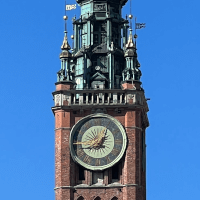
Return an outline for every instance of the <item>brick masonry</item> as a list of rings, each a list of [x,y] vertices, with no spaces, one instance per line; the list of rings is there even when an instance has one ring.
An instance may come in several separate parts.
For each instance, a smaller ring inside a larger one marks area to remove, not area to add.
[[[84,110],[84,112],[78,112],[74,113],[73,110],[65,110],[59,109],[54,111],[55,119],[55,190],[56,200],[93,200],[97,199],[108,200],[146,200],[146,173],[142,163],[143,159],[142,138],[142,134],[146,131],[142,124],[142,109],[138,109],[132,110],[128,108],[121,111],[121,113],[116,113],[114,109],[107,109],[107,114],[116,118],[124,127],[126,131],[128,140],[127,149],[124,156],[120,162],[120,178],[119,182],[122,186],[118,187],[107,187],[110,183],[111,179],[110,180],[111,173],[110,169],[104,171],[104,181],[105,187],[99,188],[92,187],[92,172],[85,170],[85,181],[80,182],[78,179],[78,166],[71,158],[69,145],[70,131],[73,126],[82,118],[91,114],[91,110]],[[67,90],[71,89],[71,84],[69,87],[61,85],[56,86],[57,91],[65,89]],[[77,187],[80,183],[89,185],[90,187],[80,188]]]

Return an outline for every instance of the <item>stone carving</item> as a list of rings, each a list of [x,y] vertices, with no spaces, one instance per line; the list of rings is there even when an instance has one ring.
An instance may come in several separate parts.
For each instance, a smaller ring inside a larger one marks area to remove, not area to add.
[[[95,4],[94,7],[94,11],[106,11],[106,5],[104,4]]]
[[[133,94],[129,94],[128,96],[128,100],[129,104],[134,104],[135,103],[134,100],[134,95]]]
[[[61,101],[60,94],[58,94],[57,96],[56,94],[55,101],[55,106],[59,106],[61,102],[59,101]]]

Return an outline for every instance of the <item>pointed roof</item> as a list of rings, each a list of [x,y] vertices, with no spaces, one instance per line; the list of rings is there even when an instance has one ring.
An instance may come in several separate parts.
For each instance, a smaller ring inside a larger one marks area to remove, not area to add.
[[[135,48],[135,45],[133,40],[132,29],[130,29],[130,33],[129,37],[128,42],[126,45],[127,50],[129,48],[130,49],[131,48]]]
[[[98,72],[94,74],[91,78],[91,80],[107,80],[107,78],[102,74]]]
[[[71,48],[68,42],[67,35],[67,31],[64,32],[65,34],[62,46],[61,45],[61,50],[67,50],[67,51],[71,49]]]

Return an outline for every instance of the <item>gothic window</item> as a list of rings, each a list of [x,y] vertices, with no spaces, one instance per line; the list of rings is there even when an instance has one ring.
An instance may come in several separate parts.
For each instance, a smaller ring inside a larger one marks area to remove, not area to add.
[[[101,43],[105,43],[106,41],[106,24],[105,23],[101,23],[100,30],[101,28],[100,32],[101,30]]]
[[[101,33],[101,43],[106,43],[106,33],[102,32],[104,33]]]
[[[114,45],[119,45],[119,41],[118,43],[119,39],[122,39],[120,38],[119,37],[119,29],[118,24],[114,23],[111,25],[113,25],[112,28],[112,40],[114,43]]]
[[[106,35],[107,37],[106,32],[106,23],[104,22],[96,22],[94,25],[94,44],[99,45],[97,44],[105,43],[106,41]]]
[[[101,23],[101,31],[106,32],[106,24],[105,23]]]
[[[76,200],[83,200],[85,199],[81,196]]]
[[[101,200],[101,198],[99,197],[97,197],[93,200]]]
[[[94,36],[94,44],[98,44],[98,34],[95,33]]]
[[[94,31],[99,31],[99,23],[98,22],[94,24]]]

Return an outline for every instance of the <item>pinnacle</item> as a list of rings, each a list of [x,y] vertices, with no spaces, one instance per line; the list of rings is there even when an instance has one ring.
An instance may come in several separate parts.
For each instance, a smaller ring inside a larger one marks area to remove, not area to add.
[[[67,32],[65,30],[65,34],[62,46],[61,47],[62,50],[67,50],[67,51],[71,49],[70,45],[69,45],[67,36]]]
[[[132,30],[130,30],[130,35],[129,36],[128,43],[126,45],[127,50],[129,48],[135,48],[135,45],[133,39]]]

